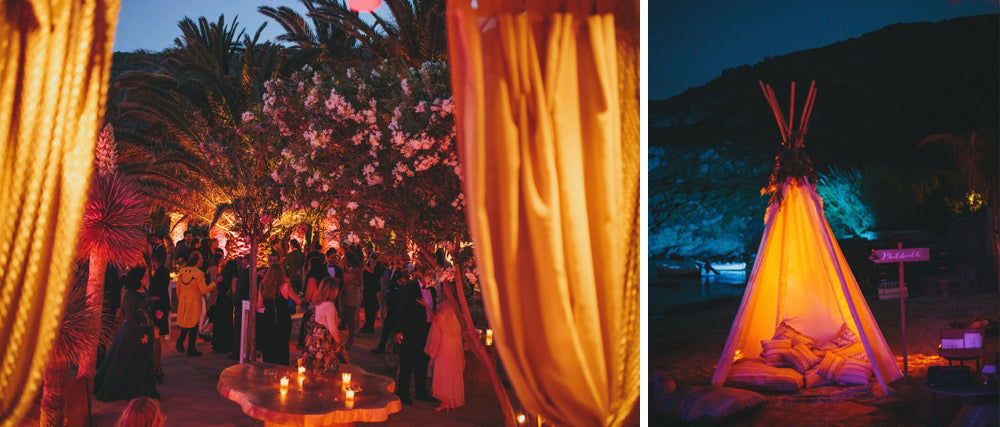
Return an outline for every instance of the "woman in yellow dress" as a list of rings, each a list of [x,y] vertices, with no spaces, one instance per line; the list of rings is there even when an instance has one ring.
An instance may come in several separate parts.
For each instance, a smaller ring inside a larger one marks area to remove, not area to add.
[[[202,310],[203,300],[202,296],[212,291],[216,287],[214,283],[205,285],[205,273],[199,268],[202,261],[201,253],[192,252],[187,259],[187,266],[180,269],[177,288],[178,306],[177,322],[181,329],[181,333],[176,344],[178,352],[186,352],[183,342],[187,335],[188,341],[187,356],[192,357],[202,355],[196,350],[195,343],[197,336],[197,329]]]

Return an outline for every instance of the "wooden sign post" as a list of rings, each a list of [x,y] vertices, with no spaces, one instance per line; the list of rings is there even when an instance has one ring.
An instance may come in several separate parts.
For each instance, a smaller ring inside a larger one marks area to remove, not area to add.
[[[900,241],[896,249],[874,250],[871,258],[874,263],[898,263],[899,267],[899,286],[903,347],[903,372],[908,381],[908,361],[906,335],[905,306],[906,289],[904,278],[904,262],[917,262],[929,260],[929,248],[903,248]]]

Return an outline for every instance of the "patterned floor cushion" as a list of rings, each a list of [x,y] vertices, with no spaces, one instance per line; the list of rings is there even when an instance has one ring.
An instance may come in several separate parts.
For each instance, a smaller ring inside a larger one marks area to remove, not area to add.
[[[762,391],[791,392],[799,390],[803,385],[803,376],[793,369],[768,366],[759,359],[741,359],[733,364],[730,369],[726,384],[731,386]]]
[[[752,391],[726,387],[694,387],[681,393],[676,399],[676,407],[679,418],[685,421],[693,421],[714,424],[735,414],[749,411],[759,407],[768,401],[766,396]]]
[[[660,417],[660,422],[667,420],[679,420],[710,424],[715,424],[735,414],[752,410],[761,406],[767,401],[767,397],[755,392],[727,387],[693,387],[687,390],[679,389],[671,377],[661,370],[655,370],[650,376],[650,389],[652,393],[651,408],[656,417]]]

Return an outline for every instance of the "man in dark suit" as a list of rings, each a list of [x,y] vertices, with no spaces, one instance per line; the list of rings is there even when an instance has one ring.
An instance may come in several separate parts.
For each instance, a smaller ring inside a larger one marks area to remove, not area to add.
[[[284,264],[285,273],[288,278],[293,289],[297,292],[301,293],[305,291],[302,276],[303,265],[307,265],[305,256],[302,251],[299,242],[294,239],[290,239],[289,243],[292,249],[285,257]]]
[[[381,291],[384,296],[384,301],[383,308],[385,311],[382,327],[381,336],[378,346],[370,352],[380,354],[386,352],[386,347],[389,342],[389,339],[395,327],[398,310],[398,295],[400,290],[405,284],[409,282],[408,275],[405,269],[400,269],[398,265],[393,265],[393,268],[386,270],[383,274],[381,286]]]
[[[232,351],[229,357],[232,360],[238,360],[240,355],[242,340],[242,302],[245,300],[250,300],[250,255],[245,255],[238,258],[239,264],[239,269],[237,275],[237,288],[234,292],[233,316],[234,320],[234,327]]]
[[[195,246],[195,242],[193,232],[187,229],[184,233],[184,239],[176,243],[173,260],[182,262],[187,259],[189,255]]]
[[[432,317],[431,313],[435,308],[435,293],[432,280],[425,275],[429,267],[423,266],[415,271],[414,279],[402,287],[399,292],[396,323],[392,326],[397,333],[397,340],[401,340],[400,366],[396,392],[404,404],[412,404],[409,388],[411,375],[415,376],[415,396],[417,400],[432,402],[437,401],[427,392],[427,374],[429,357],[424,351]]]

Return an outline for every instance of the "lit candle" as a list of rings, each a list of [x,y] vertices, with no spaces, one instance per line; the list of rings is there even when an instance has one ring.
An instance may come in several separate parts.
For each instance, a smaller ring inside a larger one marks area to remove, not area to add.
[[[517,422],[520,424],[524,424],[526,420],[526,418],[525,414],[518,414],[517,418]]]
[[[289,382],[289,380],[287,376],[285,376],[280,379],[280,385],[282,392],[286,392]]]
[[[348,409],[353,409],[355,401],[354,398],[355,393],[353,389],[348,389],[346,390],[345,391],[345,407]]]
[[[345,389],[349,387],[351,382],[351,373],[349,372],[343,372],[342,375],[342,384]]]
[[[298,369],[298,374],[301,375],[299,376],[304,375],[305,371],[305,367],[301,366],[299,366]]]
[[[492,329],[488,329],[486,330],[486,334],[485,345],[487,346],[491,346],[493,341],[493,333]]]

